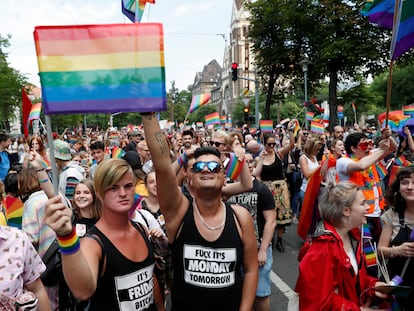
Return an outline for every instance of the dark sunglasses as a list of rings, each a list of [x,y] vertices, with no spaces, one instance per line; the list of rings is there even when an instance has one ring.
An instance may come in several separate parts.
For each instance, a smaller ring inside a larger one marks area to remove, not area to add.
[[[269,147],[273,147],[277,144],[275,143],[267,143],[265,144]]]
[[[217,142],[213,141],[211,141],[210,144],[212,146],[219,147],[220,145],[224,145],[224,143]]]
[[[215,161],[204,162],[202,161],[198,161],[193,164],[192,170],[194,173],[198,173],[202,172],[205,168],[207,168],[209,172],[215,173],[219,173],[220,172],[222,168],[221,164]]]

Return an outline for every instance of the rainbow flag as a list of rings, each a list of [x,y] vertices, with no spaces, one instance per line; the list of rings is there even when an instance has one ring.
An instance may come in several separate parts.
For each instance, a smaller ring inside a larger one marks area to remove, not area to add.
[[[377,262],[376,253],[376,251],[372,243],[372,237],[368,224],[363,224],[362,227],[362,231],[363,251],[365,255],[365,256],[367,267],[376,266]]]
[[[323,115],[316,115],[318,116],[314,116],[312,121],[320,123],[323,121]]]
[[[309,121],[312,121],[314,116],[314,113],[310,111],[307,111],[306,116],[306,118],[305,119]]]
[[[7,195],[2,201],[2,205],[5,209],[5,214],[7,221],[8,226],[16,227],[17,228],[21,229],[22,227],[22,218],[24,207],[24,203],[18,198],[12,197],[14,196]]]
[[[236,180],[240,174],[244,164],[244,160],[239,160],[234,153],[230,153],[229,156],[229,162],[226,168],[225,167],[226,176],[232,180]]]
[[[384,163],[382,162],[384,161],[381,161],[376,163],[376,169],[380,178],[380,179],[384,179],[385,177],[388,173],[388,172]]]
[[[352,105],[353,112],[356,113],[356,106],[354,102],[353,101],[351,105]]]
[[[218,112],[214,112],[205,116],[205,125],[208,126],[217,124],[220,125],[220,117]]]
[[[370,0],[366,2],[365,7],[361,10],[361,14],[368,17],[369,22],[374,23],[381,27],[390,29],[393,27],[393,23],[394,5],[395,1],[385,0]]]
[[[211,98],[211,94],[209,93],[206,93],[202,94],[195,95],[192,97],[192,101],[190,105],[189,112],[190,113],[191,113],[202,106],[206,104],[210,99]]]
[[[227,129],[231,129],[232,127],[232,120],[227,120],[229,121],[225,122],[225,128]]]
[[[137,112],[162,111],[166,109],[166,100],[163,33],[162,24],[156,23],[129,24],[56,26],[41,26],[35,27],[34,35],[43,97],[45,114]]]
[[[125,151],[124,151],[119,147],[115,145],[112,149],[111,157],[114,158],[122,158],[125,153]]]
[[[204,127],[203,122],[196,122],[196,126],[199,128],[203,127],[203,125]]]
[[[261,132],[263,133],[268,132],[272,132],[273,130],[273,121],[271,120],[261,120],[259,121]]]
[[[227,121],[227,117],[225,115],[221,115],[223,116],[220,116],[220,119],[221,123],[225,123]]]
[[[412,118],[414,115],[414,104],[410,105],[406,105],[402,107],[403,114],[406,115],[410,115]]]
[[[122,13],[126,16],[133,22],[140,22],[142,18],[145,9],[146,3],[155,3],[155,0],[139,0],[138,9],[136,6],[137,0],[122,0],[121,5],[122,9]],[[138,15],[135,14],[138,13]]]
[[[298,120],[295,120],[294,123],[295,124],[294,127],[294,137],[297,137],[297,135],[300,129],[300,126]]]
[[[323,134],[324,132],[324,125],[318,122],[312,121],[311,124],[311,131],[316,133]]]
[[[37,104],[33,104],[30,111],[27,121],[27,128],[29,128],[32,121],[40,119],[40,115],[42,104],[43,103],[35,103]]]

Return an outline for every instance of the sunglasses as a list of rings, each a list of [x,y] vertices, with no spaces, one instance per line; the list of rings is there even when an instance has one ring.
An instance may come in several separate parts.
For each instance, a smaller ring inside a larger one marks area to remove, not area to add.
[[[221,164],[215,161],[204,162],[202,161],[198,161],[193,164],[192,170],[194,173],[198,173],[202,172],[205,168],[207,168],[209,172],[215,173],[219,173],[220,172],[222,168]]]
[[[222,145],[226,145],[223,143],[212,141],[210,143],[211,146],[214,146],[218,148],[219,147]]]
[[[277,144],[275,143],[267,143],[266,146],[271,147],[273,147]]]
[[[373,142],[371,141],[363,141],[365,142],[360,142],[357,146],[361,148],[361,149],[365,151],[368,147],[373,145]]]

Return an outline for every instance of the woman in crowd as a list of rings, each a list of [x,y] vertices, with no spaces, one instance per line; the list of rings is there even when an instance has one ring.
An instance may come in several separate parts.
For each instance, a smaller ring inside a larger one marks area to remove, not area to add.
[[[305,144],[304,149],[304,153],[299,157],[299,162],[303,177],[301,188],[301,197],[303,202],[303,200],[307,187],[307,183],[312,174],[319,168],[319,163],[316,157],[320,150],[323,146],[322,142],[315,138],[308,138]]]
[[[1,266],[0,299],[0,310],[17,310],[15,303],[22,303],[24,301],[32,306],[34,311],[37,304],[37,311],[50,311],[51,309],[47,293],[41,281],[40,276],[45,269],[45,265],[25,233],[19,229],[10,227],[0,226],[0,248],[2,267]],[[27,291],[33,293],[28,295]],[[24,299],[22,295],[26,295]]]
[[[330,145],[328,158],[325,158],[321,166],[321,175],[324,176],[324,185],[331,183],[336,185],[338,178],[336,171],[336,160],[344,154],[345,150],[344,144],[342,140],[338,139],[334,139]]]
[[[414,227],[414,166],[408,166],[400,170],[395,180],[388,190],[386,198],[392,208],[388,209],[381,217],[382,223],[382,230],[379,241],[378,250],[379,260],[383,257],[388,259],[388,272],[391,279],[398,274],[403,280],[402,285],[406,285],[413,288],[414,284],[414,262],[411,257],[414,257],[414,241],[409,237]],[[411,310],[414,303],[414,296],[412,293],[407,297],[401,296],[396,296],[402,310]]]
[[[365,259],[361,245],[361,233],[359,229],[366,221],[365,215],[368,209],[363,193],[355,184],[347,182],[341,182],[336,185],[330,184],[320,203],[320,212],[323,221],[312,236],[312,240],[306,243],[302,248],[299,254],[299,275],[296,286],[296,291],[299,295],[299,307],[300,311],[329,310],[377,310],[370,307],[369,303],[378,302],[378,299],[386,299],[386,295],[374,290],[373,287],[386,284],[368,275],[366,271]]]
[[[30,150],[34,150],[40,155],[42,159],[42,166],[48,170],[51,170],[50,165],[50,159],[43,141],[41,137],[36,135],[29,138],[28,143],[28,145]],[[23,163],[23,167],[26,168],[32,167],[30,165],[30,155],[31,154],[27,153],[24,158]]]
[[[154,263],[154,257],[147,237],[148,233],[143,226],[130,221],[129,214],[134,198],[134,176],[131,168],[125,160],[119,159],[108,159],[99,165],[94,176],[94,182],[97,196],[103,205],[103,211],[102,216],[81,243],[71,223],[71,214],[58,195],[47,202],[45,219],[48,224],[56,233],[62,256],[63,270],[66,282],[76,298],[80,300],[90,299],[90,310],[123,310],[127,309],[154,310],[164,310],[162,299],[157,280],[153,275]]]
[[[253,176],[257,177],[267,185],[274,196],[277,215],[277,225],[276,230],[277,234],[276,249],[280,252],[284,252],[284,247],[282,239],[284,231],[284,226],[289,225],[292,221],[292,215],[290,205],[290,200],[288,188],[283,171],[283,160],[288,153],[293,149],[295,141],[292,127],[295,121],[295,120],[290,121],[288,126],[289,132],[289,140],[287,144],[276,151],[275,149],[276,141],[274,134],[270,133],[263,133],[263,142],[265,147],[256,161],[256,166],[253,172]]]

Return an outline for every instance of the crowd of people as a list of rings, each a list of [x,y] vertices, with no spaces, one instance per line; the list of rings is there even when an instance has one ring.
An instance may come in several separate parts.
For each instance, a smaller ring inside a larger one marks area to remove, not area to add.
[[[258,135],[246,126],[232,130],[199,128],[161,129],[155,114],[143,113],[141,127],[82,133],[66,130],[60,135],[53,132],[53,142],[40,134],[13,140],[8,134],[0,134],[0,188],[1,192],[0,237],[1,262],[8,262],[0,268],[0,309],[28,300],[26,311],[35,304],[39,310],[246,310],[267,311],[279,308],[270,306],[273,251],[285,252],[284,235],[289,225],[309,222],[298,260],[299,275],[295,289],[299,298],[299,310],[372,310],[396,304],[404,311],[414,302],[414,294],[407,290],[401,294],[384,290],[395,275],[401,276],[401,288],[412,288],[414,284],[414,243],[411,234],[414,224],[414,169],[412,165],[414,142],[409,128],[398,134],[386,129],[335,126],[333,133],[316,134],[305,128],[295,131],[296,119],[277,126],[271,131]],[[56,244],[62,257],[62,276],[51,284],[43,278],[46,265],[42,260]],[[305,209],[311,210],[312,220],[305,219]],[[369,247],[376,255],[374,265],[368,251]],[[52,174],[52,163],[56,163],[58,177]]]

